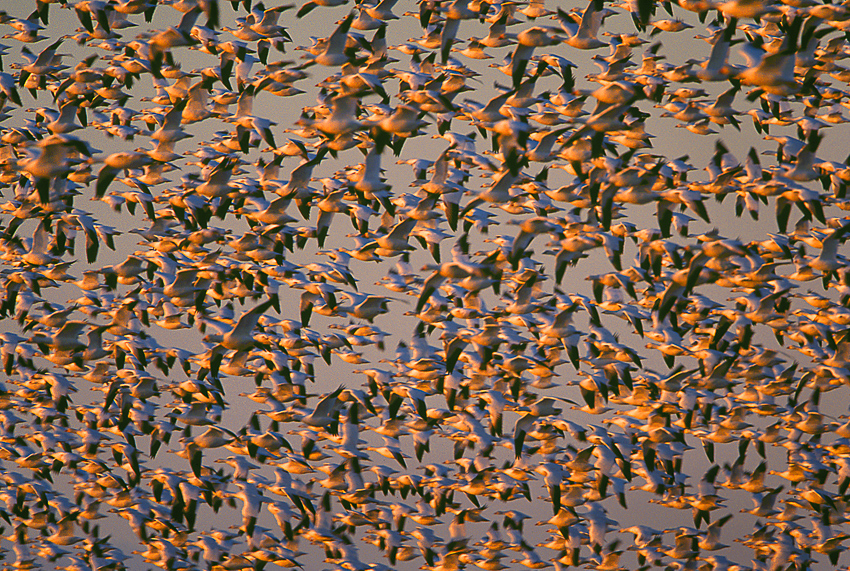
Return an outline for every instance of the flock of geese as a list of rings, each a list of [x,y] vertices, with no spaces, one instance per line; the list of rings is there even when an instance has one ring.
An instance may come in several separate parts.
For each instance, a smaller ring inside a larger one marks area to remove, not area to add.
[[[775,571],[846,567],[850,492],[850,274],[842,248],[850,229],[847,163],[823,157],[845,153],[850,6],[814,0],[592,0],[577,6],[540,0],[309,1],[300,6],[204,0],[39,0],[4,4],[0,53],[0,365],[0,566],[18,569],[254,569],[296,567],[353,571],[555,568]],[[699,161],[684,154],[705,136],[715,151]],[[681,152],[673,159],[655,151],[652,141]],[[753,146],[737,157],[723,139]],[[327,36],[303,41],[305,27]],[[422,36],[395,43],[412,29]],[[55,33],[70,20],[74,33]]]

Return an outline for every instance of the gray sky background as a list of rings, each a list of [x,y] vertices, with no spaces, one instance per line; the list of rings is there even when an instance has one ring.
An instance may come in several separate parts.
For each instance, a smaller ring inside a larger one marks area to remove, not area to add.
[[[379,263],[351,262],[352,273],[357,277],[359,292],[391,297],[390,313],[377,319],[375,324],[388,333],[385,352],[372,347],[357,348],[369,364],[350,365],[335,357],[329,367],[319,357],[315,360],[317,384],[306,387],[311,394],[326,394],[341,384],[349,388],[364,388],[365,378],[352,372],[370,366],[393,371],[393,366],[380,360],[393,359],[398,342],[409,343],[419,318],[406,313],[415,312],[416,296],[390,292],[377,284],[399,260],[388,258]],[[637,107],[649,114],[645,129],[654,135],[652,148],[639,151],[672,159],[685,156],[695,168],[688,180],[709,180],[705,169],[713,154],[719,139],[742,164],[751,146],[760,154],[763,167],[775,164],[776,143],[756,133],[748,116],[742,114],[740,132],[727,125],[714,135],[700,136],[681,128],[678,121],[666,117],[649,101],[641,101]],[[78,243],[76,261],[69,272],[79,277],[85,269],[121,263],[130,253],[149,249],[130,230],[149,226],[140,208],[133,217],[124,208],[119,215],[102,202],[86,199],[93,194],[93,185],[77,199],[76,207],[86,210],[99,222],[113,227],[120,233],[115,237],[116,252],[102,246],[96,263],[89,267]],[[671,237],[680,244],[694,244],[695,237],[717,228],[721,236],[747,243],[777,232],[773,203],[761,206],[759,221],[735,216],[735,196],[730,195],[719,205],[710,196],[704,200],[711,220],[710,224],[695,218],[689,226],[690,237]],[[653,495],[645,491],[628,492],[628,510],[621,510],[612,497],[604,501],[609,516],[620,523],[611,527],[607,540],[620,539],[619,550],[629,547],[632,535],[615,533],[618,528],[641,523],[668,530],[680,525],[692,525],[692,511],[668,509],[651,502]],[[290,136],[284,129],[293,127],[304,106],[316,105],[317,83],[338,70],[315,66],[308,69],[309,77],[295,84],[306,93],[283,99],[264,92],[256,95],[253,114],[275,120],[274,137],[279,146]],[[326,37],[353,6],[349,4],[333,8],[318,7],[300,20],[295,20],[294,9],[283,13],[280,20],[292,37],[285,54],[271,52],[269,58],[298,62],[304,52],[294,48],[311,44],[311,37]],[[726,505],[712,516],[713,521],[728,513],[734,517],[723,529],[722,540],[731,546],[722,553],[731,560],[748,566],[753,551],[733,541],[751,532],[758,518],[738,511],[751,506],[750,494],[741,490],[722,490]],[[673,14],[696,27],[677,33],[663,33],[648,41],[664,44],[658,53],[674,66],[709,56],[710,44],[693,36],[704,31],[695,15],[675,6]],[[495,95],[494,82],[509,86],[511,78],[486,66],[513,52],[513,46],[489,50],[493,60],[475,61],[452,54],[481,75],[467,81],[470,90],[457,98],[485,102]],[[256,408],[267,408],[241,396],[255,390],[251,377],[230,377],[225,380],[227,406],[221,424],[235,431],[243,427]],[[603,326],[618,335],[620,342],[636,350],[644,359],[643,367],[664,377],[668,370],[657,351],[645,347],[649,339],[638,336],[627,323],[614,315],[602,315]],[[596,249],[575,268],[568,269],[560,289],[593,298],[589,276],[614,270],[601,249]],[[552,527],[532,524],[549,519],[551,507],[547,500],[532,503],[490,504],[485,514],[497,522],[494,512],[514,507],[531,515],[524,529],[524,538],[531,546],[547,541]],[[577,90],[593,90],[599,85],[586,78],[600,70],[590,57],[609,54],[608,48],[583,52],[562,45],[552,49],[574,61]],[[141,133],[132,142],[110,137],[90,126],[76,134],[101,152],[94,158],[101,159],[115,151],[149,147],[149,138]],[[430,137],[435,132],[433,117],[423,135],[407,141],[398,160],[421,157],[433,160],[449,145],[444,139]],[[51,39],[27,46],[36,54],[53,39],[74,33],[79,23],[73,11],[51,4],[49,28],[43,33]],[[113,535],[113,543],[126,554],[144,549],[123,519],[103,509],[107,518],[100,521],[101,533]],[[22,89],[23,109],[7,105],[6,112],[12,115],[0,125],[4,129],[22,126],[34,117],[34,108],[54,106],[50,94],[41,91],[35,99]],[[491,226],[488,234],[470,233],[471,252],[494,247],[485,240],[516,236],[515,216],[493,208],[498,223]],[[846,126],[836,125],[823,130],[824,139],[817,153],[819,160],[843,161],[848,152]],[[394,196],[416,191],[408,164],[395,165],[396,158],[386,151],[381,162]],[[208,507],[199,507],[198,530],[238,527],[242,522],[240,501],[214,515]],[[192,137],[177,143],[177,153],[192,151],[219,130],[233,130],[233,125],[215,119],[184,127]],[[202,334],[195,328],[173,332],[153,328],[156,341],[164,347],[178,346],[200,354]],[[351,149],[324,160],[315,168],[313,187],[322,188],[318,180],[348,166],[356,166],[364,161],[359,149]],[[710,465],[696,439],[688,438],[694,448],[685,453],[683,464],[689,477],[687,485],[694,487]],[[423,34],[415,17],[404,17],[388,25],[387,44],[393,47]],[[555,382],[567,385],[562,390],[536,391],[540,396],[555,395],[580,401],[580,394],[574,385],[578,374],[569,364],[558,366]],[[177,430],[170,445],[164,447],[155,460],[145,460],[146,468],[168,467],[189,472],[188,462],[169,452],[179,448]],[[181,47],[173,54],[185,72],[217,64],[217,58]],[[352,244],[347,234],[353,230],[344,216],[337,215],[324,248],[324,252]],[[141,112],[152,104],[144,99],[153,95],[149,75],[144,75],[132,89],[126,106]],[[753,341],[801,363],[801,369],[811,364],[800,353],[779,345],[766,328],[759,330]],[[62,62],[71,66],[94,52],[107,58],[111,55],[89,46],[79,46],[69,37],[57,51],[67,55]],[[627,206],[625,219],[640,228],[657,226],[654,205]],[[452,458],[451,442],[439,434],[431,438],[431,450],[422,464],[450,462]],[[544,292],[553,293],[553,256],[544,256],[546,237],[536,237],[532,249],[545,270]],[[298,560],[307,568],[331,568],[332,564],[324,563],[322,548],[303,540],[298,547],[308,553]],[[628,407],[612,405],[612,413],[591,416],[580,411],[565,411],[564,416],[581,425],[599,425]],[[821,399],[821,411],[835,420],[848,413],[843,387],[834,392],[842,397]],[[305,249],[286,254],[286,260],[300,265],[327,261],[313,241]],[[605,20],[604,31],[614,33],[634,33],[634,25],[621,6],[616,14]],[[283,318],[298,319],[297,307],[302,291],[284,287],[280,290]],[[730,308],[739,292],[722,287],[701,286],[699,292]],[[100,402],[103,394],[81,379],[73,378],[79,392],[73,396],[75,404]],[[166,176],[173,182],[155,186],[154,194],[179,183],[181,175],[201,170],[182,158]],[[167,5],[159,6],[149,29],[160,29],[176,24],[179,13]],[[231,214],[224,222],[215,218],[209,224],[225,230],[235,239],[248,228],[244,218],[238,221]],[[431,273],[420,268],[433,262],[430,254],[417,246],[408,263],[422,279]],[[75,285],[65,284],[48,293],[59,304],[69,305],[81,293]],[[473,20],[461,22],[458,40],[486,35],[488,26]],[[332,333],[331,324],[345,324],[348,320],[313,315],[310,327],[323,334]],[[363,541],[356,542],[363,562],[387,562],[380,550]],[[767,446],[767,460],[772,470],[785,469],[785,448]],[[554,189],[572,182],[573,176],[557,168],[549,168],[548,187]],[[716,463],[732,462],[737,454],[737,443],[717,444]],[[494,448],[492,464],[499,467],[514,460],[514,450],[507,445]],[[151,366],[148,371],[159,379],[160,388],[186,380],[178,366],[165,378]],[[7,38],[8,51],[4,59],[7,73],[19,61],[20,43]],[[687,84],[705,90],[709,100],[729,87],[728,82]],[[4,8],[13,17],[24,17],[32,10],[32,3],[14,1]],[[631,266],[637,257],[637,246],[628,238],[622,256],[624,268]],[[556,75],[540,78],[535,94],[557,89],[560,83]],[[148,27],[139,15],[130,18],[140,26],[121,31],[123,39],[131,39]],[[468,524],[467,531],[474,541],[485,534],[490,522]],[[221,2],[221,25],[230,26],[236,15],[228,2]],[[300,159],[290,156],[283,160],[280,178],[285,181]],[[61,474],[55,480],[55,489],[73,499],[73,488]],[[512,410],[505,415],[505,435],[511,435],[520,413]],[[257,524],[279,534],[274,518],[265,510]],[[400,60],[389,65],[396,69],[407,69],[409,57],[391,48],[390,55]],[[29,219],[16,231],[18,236],[30,238],[38,222]],[[745,100],[746,88],[736,96],[735,107],[743,112],[757,105]],[[204,452],[204,464],[233,454],[222,449]],[[746,420],[762,430],[776,419],[751,415]],[[533,498],[549,496],[540,479],[530,483]],[[834,291],[822,291],[819,281],[796,285],[802,293],[810,287],[835,299]],[[451,130],[465,134],[473,132],[475,128],[455,118]],[[397,79],[385,81],[393,107],[399,103],[396,94]],[[165,389],[158,402],[160,415],[173,408]],[[585,9],[585,4],[549,2],[548,8]],[[446,403],[441,394],[427,398],[429,407],[445,408]],[[364,428],[359,436],[371,444],[380,443],[380,437]],[[384,464],[400,470],[401,466],[370,453],[370,464]],[[454,236],[442,242],[442,260],[449,259]],[[261,156],[268,159],[272,154],[254,149],[244,158],[251,163]],[[747,470],[753,470],[760,460],[752,448],[748,451]],[[795,127],[771,128],[771,134],[796,136]],[[552,20],[545,18],[516,26],[516,30],[533,25],[556,25]],[[422,557],[397,565],[400,569],[414,569],[423,564]],[[474,175],[466,185],[473,190],[490,181]],[[581,331],[587,331],[587,314],[579,313],[574,324]],[[418,9],[414,3],[399,1],[394,13]],[[636,565],[633,553],[625,552],[620,563],[631,568]],[[407,472],[422,474],[419,462],[409,457]],[[730,64],[744,64],[736,46],[731,48]],[[476,149],[480,154],[491,145],[477,134]],[[491,292],[481,295],[490,308],[500,300]],[[515,570],[521,565],[510,561],[519,555],[513,552],[501,562]],[[447,519],[433,530],[440,536],[448,537]],[[634,48],[632,60],[639,65],[645,45]],[[407,436],[401,439],[404,452],[412,456],[412,444]],[[814,553],[814,568],[827,563],[825,556]],[[802,114],[803,104],[795,101],[790,108],[795,116]],[[20,331],[16,323],[0,323],[4,331]],[[792,299],[792,309],[811,308],[799,299]],[[335,467],[341,459],[331,451],[326,462]],[[454,497],[466,507],[472,506],[460,491]],[[427,339],[431,345],[439,348],[438,331]],[[770,487],[789,483],[770,475]],[[245,176],[255,177],[253,165],[244,164]],[[557,553],[537,548],[544,561]],[[236,316],[250,308],[234,302]],[[316,207],[310,221],[300,221],[295,224],[315,225]],[[110,185],[110,191],[124,189],[118,180]],[[790,229],[800,216],[796,209],[791,215]],[[826,216],[844,216],[832,206]],[[140,449],[147,449],[147,437],[139,438]],[[594,101],[590,96],[583,109],[592,110]],[[694,359],[680,359],[676,361],[693,367]],[[128,564],[128,568],[142,564],[139,556]],[[378,102],[374,95],[364,98],[364,104]],[[526,170],[533,175],[541,169],[538,164]],[[383,498],[390,503],[402,501],[399,496]],[[670,533],[664,535],[665,546],[674,541]],[[303,478],[323,478],[321,471]],[[356,539],[363,540],[364,530],[357,530]],[[256,471],[272,478],[270,469]],[[408,521],[407,532],[416,528],[414,522]],[[660,7],[656,18],[668,17]],[[407,505],[414,505],[416,497],[407,497]],[[840,81],[834,81],[836,89],[846,88]],[[2,543],[7,549],[12,544],[7,537]],[[289,213],[298,218],[296,209],[290,206]],[[289,441],[296,445],[300,437],[292,436]],[[379,223],[373,218],[369,227],[374,229]],[[224,31],[221,40],[232,39]],[[324,490],[316,483],[313,492]],[[7,384],[17,382],[13,374]],[[638,477],[629,485],[642,483]],[[375,418],[366,422],[375,427]],[[257,62],[255,72],[264,67]],[[8,461],[5,469],[15,469]],[[299,428],[295,422],[286,428]],[[583,357],[587,346],[581,347]]]

